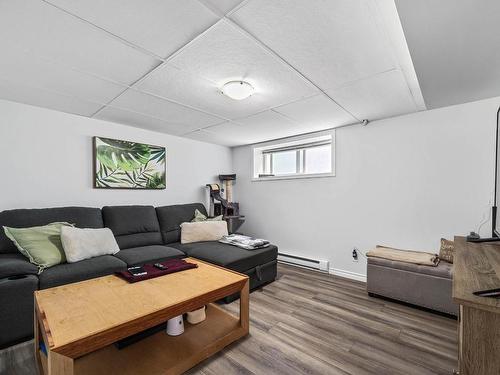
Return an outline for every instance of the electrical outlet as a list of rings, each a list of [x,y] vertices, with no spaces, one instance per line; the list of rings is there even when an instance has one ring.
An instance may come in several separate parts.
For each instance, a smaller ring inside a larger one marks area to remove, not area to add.
[[[357,248],[353,248],[352,253],[353,262],[358,262],[359,258],[359,256]]]

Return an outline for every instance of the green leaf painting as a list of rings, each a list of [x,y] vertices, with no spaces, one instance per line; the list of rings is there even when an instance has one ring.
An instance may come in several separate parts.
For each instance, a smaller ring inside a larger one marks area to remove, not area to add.
[[[128,141],[117,140],[99,137],[94,137],[95,173],[95,188],[102,188],[152,189],[164,189],[166,186],[166,148]]]

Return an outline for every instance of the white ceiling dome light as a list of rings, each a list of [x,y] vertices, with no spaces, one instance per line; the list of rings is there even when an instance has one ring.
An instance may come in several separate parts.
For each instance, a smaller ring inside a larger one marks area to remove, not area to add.
[[[254,92],[254,87],[250,83],[243,81],[231,81],[224,84],[221,90],[222,93],[232,99],[237,100],[242,100],[247,98],[251,96]]]

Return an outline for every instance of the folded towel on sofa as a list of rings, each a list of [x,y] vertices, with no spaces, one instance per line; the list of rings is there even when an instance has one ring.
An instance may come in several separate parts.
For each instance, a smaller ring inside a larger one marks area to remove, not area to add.
[[[439,258],[437,254],[435,254],[424,252],[405,250],[398,249],[381,246],[378,246],[374,249],[369,251],[366,255],[369,257],[373,257],[386,259],[390,260],[423,265],[431,266],[436,267],[439,263]]]
[[[237,246],[241,248],[249,250],[253,250],[263,248],[269,246],[269,241],[261,239],[258,239],[247,236],[236,234],[230,234],[232,235],[223,236],[219,241],[219,242]]]

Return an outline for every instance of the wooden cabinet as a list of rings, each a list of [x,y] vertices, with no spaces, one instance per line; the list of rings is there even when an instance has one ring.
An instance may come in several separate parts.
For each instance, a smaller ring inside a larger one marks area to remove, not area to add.
[[[453,299],[460,307],[458,330],[459,345],[458,349],[459,375],[500,375],[500,299],[473,296],[473,291],[500,288],[500,243],[487,243],[479,244],[469,243],[462,237],[455,237],[456,249],[454,260],[453,287]]]

